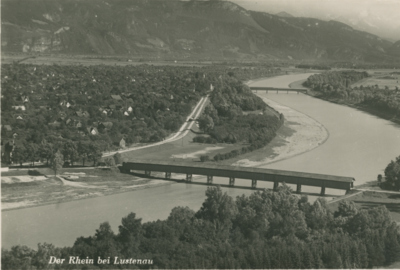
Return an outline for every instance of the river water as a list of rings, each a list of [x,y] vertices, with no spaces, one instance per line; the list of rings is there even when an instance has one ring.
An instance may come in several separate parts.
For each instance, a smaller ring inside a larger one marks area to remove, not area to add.
[[[57,246],[71,246],[77,237],[93,235],[101,222],[108,221],[116,233],[122,218],[134,211],[144,222],[165,219],[173,208],[177,206],[187,206],[196,211],[200,208],[205,198],[206,186],[179,183],[101,197],[23,209],[2,212],[2,247],[9,248],[14,245],[26,245],[33,248],[40,242],[52,243]],[[382,173],[384,168],[390,161],[400,154],[400,126],[387,121],[357,110],[323,101],[303,94],[270,93],[265,96],[276,102],[308,115],[325,126],[329,133],[329,137],[324,144],[306,153],[284,160],[263,166],[268,168],[338,175],[351,176],[356,178],[355,186],[376,179],[377,174]],[[252,85],[257,86],[286,87],[292,82],[307,78],[311,74],[295,74],[255,81]],[[251,190],[223,188],[232,196],[251,194]],[[228,179],[215,179],[214,182],[227,184]],[[241,185],[251,185],[248,181],[243,184],[238,179],[237,184]],[[269,183],[264,183],[264,187],[270,187]]]

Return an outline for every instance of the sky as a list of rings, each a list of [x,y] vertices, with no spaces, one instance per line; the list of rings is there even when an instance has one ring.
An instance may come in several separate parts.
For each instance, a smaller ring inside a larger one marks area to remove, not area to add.
[[[389,38],[393,40],[400,40],[400,0],[229,0],[245,8],[251,10],[261,11],[274,14],[284,11],[296,17],[309,17],[327,20],[339,20],[351,26],[356,29],[362,30],[373,33],[385,38]]]

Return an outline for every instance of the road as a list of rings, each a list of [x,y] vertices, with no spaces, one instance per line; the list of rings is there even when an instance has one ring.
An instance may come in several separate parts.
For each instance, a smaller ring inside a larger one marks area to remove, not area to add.
[[[193,110],[189,115],[186,120],[177,132],[172,134],[166,139],[162,141],[150,144],[125,149],[106,153],[103,154],[103,157],[111,156],[117,153],[121,153],[133,151],[160,145],[178,140],[186,136],[196,121],[192,121],[191,119],[195,119],[199,117],[204,107],[207,102],[209,95],[206,96],[201,98]]]

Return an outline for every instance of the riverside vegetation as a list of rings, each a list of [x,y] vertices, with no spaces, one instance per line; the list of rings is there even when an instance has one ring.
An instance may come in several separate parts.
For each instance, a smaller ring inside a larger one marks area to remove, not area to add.
[[[199,127],[209,136],[198,136],[193,139],[194,142],[207,143],[239,143],[244,145],[241,149],[233,150],[231,152],[223,154],[219,153],[213,157],[214,162],[234,157],[263,147],[271,141],[275,136],[277,131],[284,121],[284,117],[266,104],[259,97],[254,95],[248,87],[244,85],[236,78],[234,73],[230,73],[229,79],[219,83],[217,88],[210,94],[210,102],[205,109],[203,114],[199,119]],[[205,161],[210,160],[210,156],[202,156],[200,161]]]
[[[353,87],[350,85],[364,78],[368,77],[368,73],[364,72],[350,71],[335,71],[333,72],[327,72],[310,76],[304,84],[306,87],[310,87],[315,93],[317,97],[344,104],[354,105],[375,114],[386,117],[395,121],[399,121],[400,113],[400,93],[397,86],[395,90],[391,90],[387,88],[380,89],[378,85],[374,86],[365,86]]]
[[[369,209],[359,209],[351,202],[341,202],[336,211],[330,211],[325,200],[321,198],[310,204],[305,196],[301,198],[291,194],[291,189],[284,185],[275,192],[265,190],[256,192],[248,196],[238,196],[235,201],[218,187],[207,188],[206,198],[200,210],[196,212],[186,207],[175,207],[167,219],[143,223],[133,212],[124,218],[116,234],[107,222],[102,223],[93,236],[77,238],[72,247],[59,248],[47,243],[38,244],[38,249],[34,250],[25,246],[15,246],[8,250],[2,249],[2,269],[50,269],[64,269],[167,268],[265,268],[296,269],[329,268],[370,268],[388,265],[400,259],[400,227],[392,220],[385,206]],[[153,265],[115,265],[111,264],[97,265],[97,257],[126,259],[133,258],[152,260]],[[72,255],[81,259],[94,259],[94,265],[68,265],[68,258]],[[66,263],[58,265],[48,265],[50,256],[66,259]]]

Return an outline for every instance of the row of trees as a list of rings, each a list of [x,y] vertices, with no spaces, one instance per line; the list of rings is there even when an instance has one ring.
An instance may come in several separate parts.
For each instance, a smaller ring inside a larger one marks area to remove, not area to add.
[[[49,256],[64,258],[73,255],[82,258],[112,257],[127,258],[140,258],[152,260],[153,265],[97,265],[96,260],[93,267],[106,268],[126,268],[213,269],[217,268],[270,269],[366,268],[379,267],[390,264],[400,259],[400,228],[391,218],[385,206],[369,209],[359,209],[351,202],[342,201],[335,212],[330,211],[326,201],[321,198],[310,204],[306,197],[299,198],[291,193],[291,189],[284,185],[276,192],[268,191],[256,192],[248,196],[243,195],[233,199],[217,187],[207,189],[206,198],[200,210],[196,212],[186,207],[175,207],[167,219],[143,223],[133,212],[124,218],[115,234],[108,222],[102,223],[93,236],[78,238],[72,247],[57,248],[49,244],[39,244],[37,251],[21,246],[15,246],[8,250],[2,249],[2,268],[7,269],[28,269],[33,266],[39,269],[48,269]],[[73,266],[63,263],[59,268],[68,269]],[[79,264],[72,267],[79,268]]]
[[[339,72],[330,72],[314,75],[308,78],[304,85],[311,88],[318,93],[319,97],[331,100],[333,99],[340,103],[348,103],[362,106],[373,111],[378,111],[392,117],[396,117],[400,116],[400,95],[397,88],[394,90],[390,90],[387,88],[381,89],[377,86],[370,86],[350,87],[351,84],[368,76],[367,72],[344,71]]]
[[[60,140],[50,142],[43,140],[40,144],[28,143],[18,143],[15,145],[11,155],[11,162],[15,164],[20,164],[21,167],[24,162],[30,162],[32,166],[37,161],[41,161],[48,165],[56,152],[60,152],[63,157],[63,163],[67,162],[71,165],[79,161],[80,161],[84,167],[86,161],[92,161],[94,166],[102,158],[102,152],[106,151],[104,141],[90,141],[88,140],[77,142],[69,140]]]

